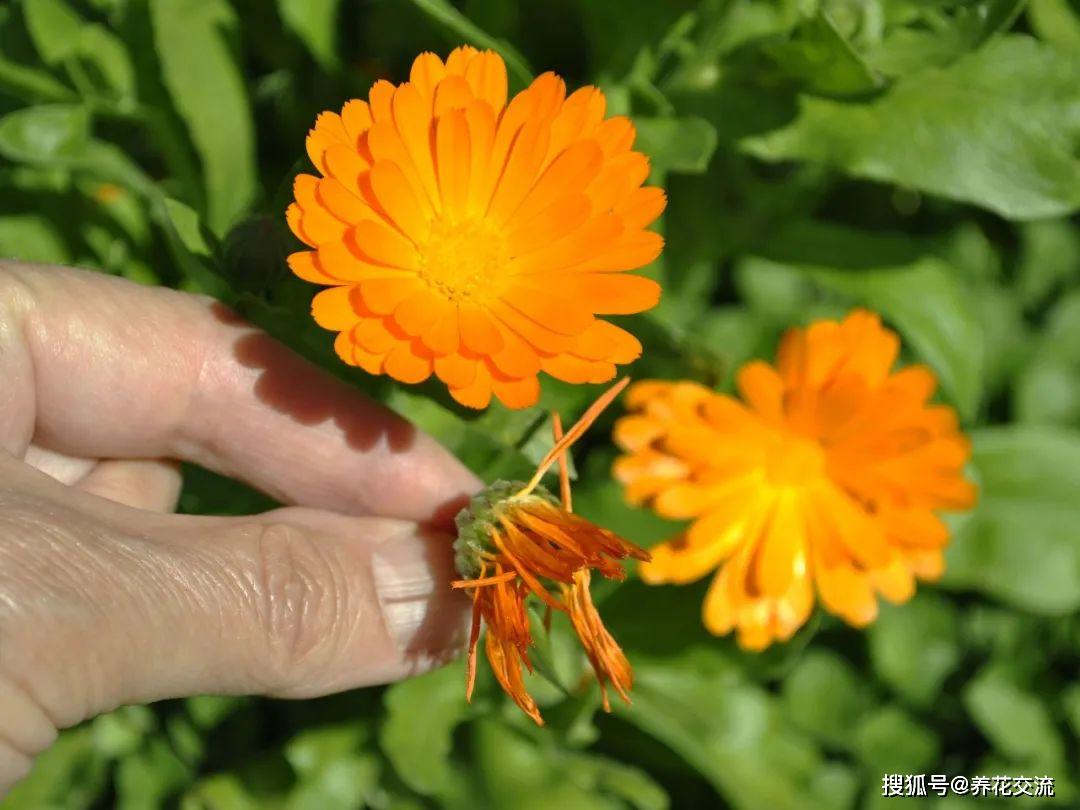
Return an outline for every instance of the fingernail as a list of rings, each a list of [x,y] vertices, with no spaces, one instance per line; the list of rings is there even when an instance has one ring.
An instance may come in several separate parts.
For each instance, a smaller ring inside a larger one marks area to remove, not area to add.
[[[443,657],[446,650],[458,644],[457,618],[461,610],[460,595],[452,592],[452,538],[442,533],[423,533],[414,527],[383,541],[375,551],[372,563],[378,597],[386,626],[402,653]]]

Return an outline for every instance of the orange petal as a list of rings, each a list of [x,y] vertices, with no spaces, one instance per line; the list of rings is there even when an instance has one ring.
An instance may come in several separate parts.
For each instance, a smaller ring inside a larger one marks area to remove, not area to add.
[[[392,121],[392,102],[396,87],[392,83],[384,79],[379,79],[370,87],[368,99],[371,113],[374,123]]]
[[[460,344],[460,330],[457,306],[445,302],[442,307],[440,316],[421,336],[424,344],[438,356],[448,355],[457,352]]]
[[[607,159],[609,160],[625,152],[631,148],[636,136],[636,131],[630,119],[624,116],[616,116],[604,121],[598,128],[593,136],[601,146]]]
[[[504,380],[493,376],[492,386],[494,394],[503,404],[512,409],[519,409],[532,406],[538,401],[540,392],[539,379],[535,376],[515,380]]]
[[[588,329],[595,320],[587,307],[588,303],[534,283],[520,281],[511,286],[503,293],[502,300],[526,316],[554,332],[567,335],[579,335]]]
[[[503,338],[497,325],[488,312],[483,308],[474,304],[462,304],[459,308],[459,320],[462,343],[470,350],[481,355],[489,355],[499,351],[503,346]]]
[[[449,391],[452,397],[461,404],[471,408],[480,409],[486,408],[490,401],[492,393],[492,382],[490,374],[483,363],[476,363],[476,377],[471,384],[461,387],[451,387]]]
[[[632,334],[609,322],[599,319],[594,319],[588,328],[577,337],[573,350],[575,355],[588,359],[597,360],[602,359],[614,363],[623,364],[633,362],[641,356],[642,350],[641,343]]]
[[[437,376],[451,388],[465,389],[472,385],[476,379],[478,371],[478,366],[482,365],[479,360],[464,357],[455,353],[440,357],[436,357],[434,361],[434,369]]]
[[[491,360],[494,366],[503,376],[515,379],[536,375],[541,369],[540,359],[535,349],[510,329],[506,329],[501,332],[503,344],[501,349],[491,355]]]
[[[783,417],[783,383],[778,373],[767,364],[761,361],[754,361],[744,366],[737,374],[736,385],[743,399],[760,415],[773,422],[780,422]]]
[[[364,318],[354,329],[352,334],[356,344],[365,350],[374,354],[386,355],[401,339],[390,332],[382,318]]]
[[[408,336],[418,336],[431,328],[440,318],[445,310],[450,306],[446,300],[432,292],[426,286],[418,285],[418,290],[403,300],[394,311],[394,320]]]
[[[375,219],[375,214],[367,203],[355,194],[351,192],[336,178],[331,177],[320,180],[316,191],[318,199],[322,204],[332,215],[343,223],[354,225],[364,219]]]
[[[593,141],[586,140],[575,144],[558,156],[546,169],[517,209],[506,222],[519,228],[521,222],[535,216],[567,195],[568,190],[580,190],[585,188],[599,172],[602,165],[602,154],[598,145]]]
[[[486,101],[496,113],[505,106],[508,89],[507,71],[504,61],[496,52],[488,50],[479,54],[467,64],[464,74],[476,97]]]
[[[398,268],[416,270],[419,266],[419,258],[414,245],[398,232],[383,224],[372,220],[365,220],[356,225],[353,232],[353,239],[364,255],[376,263]]]
[[[473,102],[464,110],[469,133],[470,150],[469,191],[467,210],[469,216],[479,216],[486,212],[490,200],[491,176],[492,167],[491,162],[496,125],[496,118],[493,110],[486,102]]]
[[[572,383],[600,383],[605,382],[613,378],[616,372],[614,365],[601,361],[584,360],[569,354],[562,354],[542,358],[541,363],[542,370],[559,380]]]
[[[516,210],[535,183],[547,150],[549,135],[549,127],[546,123],[533,119],[526,122],[514,141],[501,177],[500,177],[489,207],[489,215],[495,222],[502,223]]]
[[[382,209],[404,235],[415,244],[420,244],[426,239],[430,229],[430,220],[427,214],[428,209],[420,204],[417,194],[398,165],[390,161],[381,160],[375,163],[370,170],[370,184],[376,198]]]
[[[553,331],[537,323],[501,301],[497,301],[491,305],[490,310],[495,317],[542,353],[554,355],[568,351],[573,346],[573,338]]]
[[[628,229],[644,228],[657,219],[665,209],[667,201],[665,190],[658,187],[642,187],[634,190],[625,200],[615,207],[615,213],[619,215]]]
[[[343,106],[341,118],[351,145],[355,146],[361,135],[369,129],[372,123],[371,109],[366,101],[354,99],[349,101]]]
[[[326,285],[340,285],[343,281],[328,274],[322,269],[316,253],[312,251],[303,251],[290,254],[287,258],[287,263],[291,271],[300,278],[309,282]]]
[[[404,383],[418,383],[428,378],[432,371],[432,357],[425,355],[417,354],[412,344],[407,342],[400,342],[386,357],[384,368],[386,374]]]
[[[430,140],[431,120],[431,110],[418,90],[410,84],[402,84],[395,92],[392,105],[394,122],[401,139],[415,167],[423,189],[437,211],[440,210],[439,199]]]
[[[584,194],[576,193],[558,199],[545,209],[529,217],[515,217],[514,224],[507,237],[507,244],[511,256],[523,256],[542,248],[569,235],[587,222],[591,212],[590,202]]]
[[[464,111],[454,110],[445,114],[436,124],[436,148],[439,189],[446,214],[453,218],[464,217],[469,194],[469,171],[471,162],[470,153],[469,130]]]
[[[336,331],[344,331],[352,328],[360,319],[351,301],[351,294],[354,287],[335,287],[323,291],[317,294],[312,301],[312,315],[317,324],[325,329]]]
[[[415,58],[410,71],[410,82],[421,94],[428,101],[429,107],[434,95],[436,85],[447,75],[444,63],[438,56],[430,52],[424,52]]]
[[[441,81],[436,90],[434,101],[434,116],[440,117],[451,111],[463,109],[475,100],[472,90],[463,77],[455,75],[449,75]]]
[[[363,301],[375,314],[385,315],[392,313],[405,298],[419,291],[421,284],[415,277],[409,276],[402,277],[365,280],[360,286],[360,294]]]
[[[665,241],[659,234],[648,231],[624,231],[621,235],[579,263],[570,268],[574,272],[581,273],[604,272],[614,272],[637,269],[648,265],[661,254]]]
[[[727,583],[727,567],[717,573],[709,587],[703,605],[703,622],[707,630],[714,635],[720,636],[728,634],[735,627],[736,612],[729,595],[730,589]]]
[[[519,275],[538,274],[547,275],[557,271],[579,266],[614,245],[623,231],[623,225],[619,217],[609,214],[594,217],[566,237],[541,249],[513,259],[511,263],[512,273]]]
[[[348,190],[354,193],[359,193],[361,177],[369,170],[370,164],[358,153],[354,147],[343,144],[336,144],[329,147],[324,155],[325,173],[342,183]]]
[[[625,274],[597,274],[576,275],[570,284],[575,293],[588,299],[586,303],[596,314],[633,314],[650,309],[658,303],[661,291],[660,285],[651,279],[640,276]]]
[[[770,519],[762,536],[756,560],[756,580],[759,591],[767,597],[782,597],[790,588],[796,577],[805,576],[807,568],[806,540],[805,527],[796,497],[784,492],[777,500]]]

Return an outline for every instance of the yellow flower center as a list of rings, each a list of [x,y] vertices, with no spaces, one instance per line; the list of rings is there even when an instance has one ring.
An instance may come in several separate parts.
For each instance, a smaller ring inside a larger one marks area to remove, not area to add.
[[[434,291],[455,304],[489,298],[497,282],[503,275],[508,259],[508,250],[505,239],[499,231],[484,220],[470,220],[455,222],[439,219],[433,222],[428,239],[418,248],[421,261],[419,275]]]
[[[826,470],[826,455],[819,443],[813,440],[793,435],[788,435],[768,453],[766,461],[766,472],[770,481],[777,487],[795,487],[803,485],[813,479],[823,476]]]

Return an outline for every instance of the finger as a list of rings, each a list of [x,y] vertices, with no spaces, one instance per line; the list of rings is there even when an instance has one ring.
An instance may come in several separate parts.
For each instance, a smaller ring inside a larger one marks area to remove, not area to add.
[[[5,624],[5,667],[14,667],[53,720],[62,727],[122,704],[190,694],[266,694],[301,698],[394,680],[429,669],[457,653],[465,640],[468,602],[448,587],[452,568],[452,539],[409,522],[372,518],[351,518],[315,510],[285,509],[254,518],[226,519],[154,517],[142,531],[122,533],[84,524],[55,551],[49,543],[33,542],[23,551],[24,585],[6,586],[0,570],[0,594],[15,604],[18,618]]]
[[[279,500],[360,514],[375,514],[419,520],[453,514],[463,494],[473,491],[478,483],[445,449],[401,419],[315,367],[211,301],[170,290],[146,287],[109,276],[60,268],[9,264],[0,266],[0,287],[16,285],[6,310],[14,328],[0,331],[0,339],[26,341],[0,353],[1,370],[14,386],[32,387],[32,395],[9,393],[10,413],[0,413],[0,439],[18,456],[32,431],[36,443],[65,454],[91,457],[184,458],[251,483]],[[36,413],[26,416],[27,402],[33,403]]]
[[[86,477],[98,463],[96,459],[71,456],[42,448],[34,444],[30,444],[26,449],[22,460],[32,467],[48,475],[61,483],[72,485]]]
[[[181,492],[182,480],[179,465],[174,462],[161,460],[105,460],[100,462],[85,476],[74,485],[78,490],[134,508],[160,512],[170,512],[175,510]]]

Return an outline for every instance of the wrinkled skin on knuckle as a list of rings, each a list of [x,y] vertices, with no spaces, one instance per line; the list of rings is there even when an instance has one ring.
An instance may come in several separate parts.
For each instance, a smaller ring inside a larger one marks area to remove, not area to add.
[[[311,533],[282,521],[243,529],[251,536],[248,544],[250,552],[249,605],[255,613],[255,626],[261,631],[255,645],[257,671],[253,673],[269,694],[288,694],[317,676],[320,669],[327,667],[342,647],[350,627],[346,574],[341,560]]]

